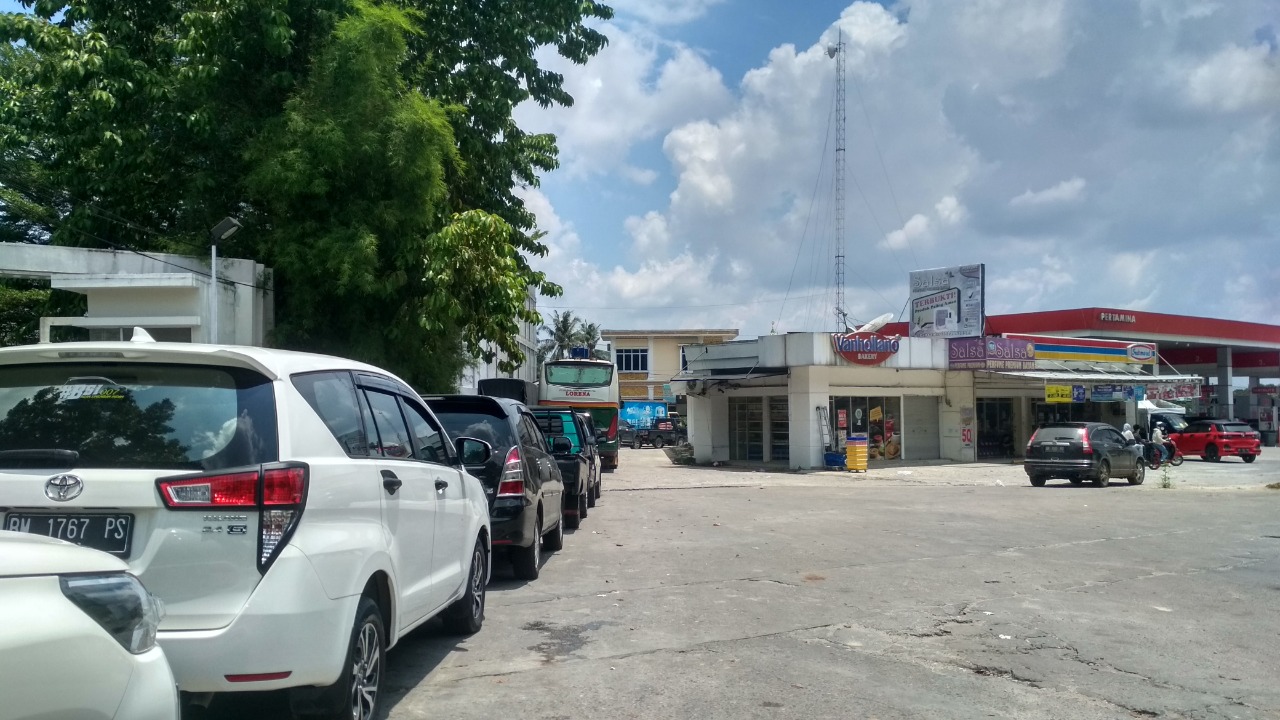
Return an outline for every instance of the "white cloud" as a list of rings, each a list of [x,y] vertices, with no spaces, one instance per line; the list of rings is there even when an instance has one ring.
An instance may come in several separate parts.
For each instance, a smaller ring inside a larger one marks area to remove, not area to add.
[[[1078,177],[1063,181],[1049,188],[1039,191],[1028,190],[1010,200],[1009,205],[1013,207],[1021,207],[1067,203],[1080,200],[1086,187],[1086,181]]]
[[[624,224],[626,230],[633,238],[635,245],[635,250],[642,255],[647,255],[664,252],[670,241],[670,237],[665,216],[655,211],[651,211],[642,217],[631,216],[626,219]]]
[[[939,218],[944,224],[954,225],[964,221],[967,211],[954,195],[948,195],[940,200],[934,207]]]
[[[1229,113],[1260,109],[1275,111],[1280,102],[1280,60],[1272,49],[1263,43],[1244,48],[1233,44],[1223,49],[1193,69],[1187,78],[1186,90],[1189,101],[1196,106],[1216,111]]]
[[[1273,1],[1150,0],[1089,4],[1050,0],[899,0],[892,12],[876,2],[853,2],[821,33],[776,47],[741,77],[722,78],[710,61],[737,47],[690,48],[660,38],[663,29],[609,26],[612,53],[582,66],[557,66],[579,103],[570,112],[538,111],[530,129],[557,131],[563,151],[563,192],[588,197],[593,229],[612,226],[617,249],[594,244],[587,262],[571,223],[550,215],[560,228],[551,244],[561,259],[543,266],[586,314],[592,306],[630,305],[626,311],[599,310],[611,326],[741,326],[747,334],[832,327],[832,249],[842,242],[849,249],[847,307],[860,320],[902,308],[907,269],[985,261],[988,271],[988,308],[992,313],[1100,305],[1271,321],[1279,315],[1280,269],[1272,269],[1280,213],[1280,110]],[[835,238],[831,172],[835,144],[829,133],[836,63],[825,52],[839,28],[848,44],[846,237]],[[596,182],[601,175],[648,187],[615,209],[617,186]],[[649,152],[660,140],[663,157],[630,157],[638,142]],[[680,10],[673,0],[662,5],[670,18]],[[1205,252],[1213,254],[1213,272],[1204,269]]]
[[[580,177],[616,172],[637,184],[646,185],[656,180],[656,171],[631,166],[628,159],[632,147],[638,142],[655,137],[675,125],[722,111],[732,100],[719,72],[695,51],[683,45],[661,41],[645,31],[627,31],[613,24],[602,28],[611,42],[585,66],[576,66],[554,54],[541,58],[545,67],[565,74],[565,89],[575,98],[573,106],[544,109],[529,101],[517,108],[516,117],[521,126],[535,132],[550,132],[556,134],[564,172]]]
[[[931,232],[931,221],[922,214],[916,214],[903,225],[903,227],[888,234],[880,243],[881,247],[892,250],[910,249],[913,243],[918,244],[929,239]]]

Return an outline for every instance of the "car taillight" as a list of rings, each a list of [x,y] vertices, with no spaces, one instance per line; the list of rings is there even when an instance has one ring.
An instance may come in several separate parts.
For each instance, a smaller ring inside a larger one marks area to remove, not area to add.
[[[611,422],[607,432],[607,439],[611,442],[617,438],[618,434],[618,416],[614,415],[611,420]]]
[[[1082,429],[1079,431],[1082,442],[1082,453],[1086,455],[1092,455],[1093,451],[1087,433],[1087,429]]]
[[[183,476],[158,479],[157,486],[164,504],[170,509],[257,508],[259,512],[259,533],[257,562],[260,572],[265,573],[295,530],[305,505],[310,469],[304,464],[292,463],[283,465],[260,466],[257,470],[195,476]]]
[[[1034,431],[1027,444],[1026,449],[1028,453],[1035,441],[1038,430]]]
[[[160,480],[159,486],[162,497],[166,505],[172,508],[183,507],[199,508],[222,507],[240,507],[255,506],[259,480],[259,471],[200,477],[191,479]]]
[[[497,494],[497,497],[524,497],[524,484],[522,460],[518,447],[513,447],[506,456]]]

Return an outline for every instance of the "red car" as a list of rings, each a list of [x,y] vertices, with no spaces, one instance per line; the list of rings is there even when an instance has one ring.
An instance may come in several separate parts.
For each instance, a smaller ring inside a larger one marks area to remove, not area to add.
[[[1185,456],[1198,455],[1203,459],[1216,462],[1227,456],[1239,456],[1247,463],[1252,463],[1261,451],[1260,436],[1248,425],[1242,422],[1223,420],[1207,420],[1191,423],[1183,432],[1170,435]]]

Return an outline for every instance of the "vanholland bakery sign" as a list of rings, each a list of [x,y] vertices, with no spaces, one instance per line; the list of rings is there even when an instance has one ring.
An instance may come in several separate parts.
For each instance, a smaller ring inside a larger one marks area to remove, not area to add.
[[[872,332],[852,332],[842,334],[838,333],[832,335],[835,352],[851,363],[870,366],[880,365],[900,350],[900,337],[888,337]]]

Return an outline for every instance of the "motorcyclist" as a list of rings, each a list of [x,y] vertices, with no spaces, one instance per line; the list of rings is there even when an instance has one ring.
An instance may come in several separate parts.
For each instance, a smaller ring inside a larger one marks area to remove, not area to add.
[[[1169,458],[1168,449],[1166,446],[1167,437],[1165,433],[1163,422],[1157,422],[1152,432],[1151,439],[1152,444],[1160,451],[1160,462],[1167,462]]]

